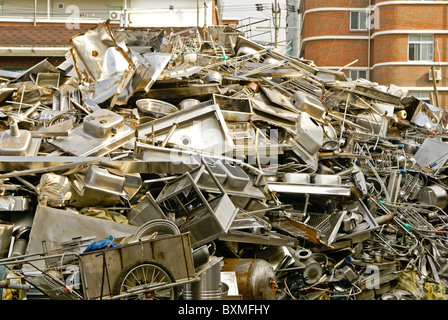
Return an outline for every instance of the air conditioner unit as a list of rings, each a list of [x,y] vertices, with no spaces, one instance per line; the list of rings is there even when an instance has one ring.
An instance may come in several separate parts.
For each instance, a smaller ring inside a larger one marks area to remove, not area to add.
[[[442,79],[442,74],[441,69],[434,69],[434,74],[436,79],[434,80],[438,81]],[[429,80],[432,81],[433,81],[433,78],[431,68],[429,71]]]
[[[122,15],[121,11],[110,11],[109,14],[109,19],[112,20],[120,20],[121,18],[121,13]]]

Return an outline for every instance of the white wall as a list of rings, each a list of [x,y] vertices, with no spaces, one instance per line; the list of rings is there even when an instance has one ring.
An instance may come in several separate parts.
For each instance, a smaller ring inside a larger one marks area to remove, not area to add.
[[[36,12],[36,16],[39,21],[45,20],[50,16],[50,20],[59,22],[65,19],[71,19],[75,13],[72,9],[75,5],[79,10],[80,18],[87,20],[99,20],[103,21],[109,18],[110,7],[128,7],[130,27],[193,27],[197,26],[197,0],[160,0],[156,1],[140,0],[109,0],[105,1],[89,0],[37,0]],[[2,21],[28,21],[33,19],[35,9],[34,0],[8,0],[3,2],[3,15],[0,19]],[[205,21],[207,25],[212,25],[212,0],[205,0],[207,7]],[[204,26],[204,0],[199,1],[199,25]],[[63,8],[59,8],[60,3]]]
[[[197,9],[198,8],[196,0],[171,0],[155,1],[133,0],[128,2],[128,6],[130,14],[130,26],[141,27],[145,26],[160,27],[170,26],[173,27],[196,27],[198,18]],[[206,9],[204,9],[204,0],[199,0],[199,26],[204,26],[204,10],[206,14],[205,21],[207,25],[212,25],[212,15],[213,11],[212,4],[212,0],[205,0]],[[172,6],[173,10],[170,10],[170,6]]]
[[[64,18],[70,16],[71,12],[66,9],[73,5],[78,7],[81,15],[81,17],[94,18],[99,18],[104,19],[108,17],[108,6],[122,6],[124,0],[110,0],[106,1],[86,0],[79,0],[75,1],[65,0],[37,0],[36,13],[38,18],[46,18],[49,12],[52,18]],[[30,18],[34,16],[34,0],[9,0],[7,1],[3,1],[3,17],[17,17]],[[59,9],[59,3],[64,7]]]

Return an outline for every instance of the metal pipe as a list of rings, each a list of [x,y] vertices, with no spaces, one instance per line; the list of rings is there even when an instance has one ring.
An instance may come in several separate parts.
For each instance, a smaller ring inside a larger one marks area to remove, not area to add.
[[[3,280],[5,281],[0,281],[0,288],[4,288],[18,290],[29,291],[31,287],[29,284],[21,284],[11,283],[10,280]]]
[[[87,161],[77,162],[66,164],[64,164],[34,169],[30,169],[5,173],[0,175],[0,179],[12,178],[22,176],[30,175],[40,173],[44,173],[53,171],[57,171],[73,169],[75,167],[86,165],[99,163],[101,161],[97,160],[91,160]]]
[[[174,123],[170,129],[167,135],[161,145],[161,147],[165,147],[169,140],[173,134],[174,132],[179,126],[177,123]]]

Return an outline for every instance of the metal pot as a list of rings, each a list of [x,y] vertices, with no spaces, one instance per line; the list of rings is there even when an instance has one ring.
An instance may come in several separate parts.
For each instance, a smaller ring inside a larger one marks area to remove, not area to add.
[[[206,83],[216,83],[220,84],[222,81],[222,76],[220,72],[214,71],[210,71],[205,74],[205,79]]]

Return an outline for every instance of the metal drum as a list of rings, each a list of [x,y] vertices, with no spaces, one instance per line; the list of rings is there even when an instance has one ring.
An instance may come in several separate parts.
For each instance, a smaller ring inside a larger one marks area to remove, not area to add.
[[[274,300],[275,298],[277,287],[275,274],[271,265],[266,261],[262,259],[235,259],[229,258],[224,260],[224,265],[221,271],[234,271],[236,274],[239,294],[240,293],[244,300]]]

